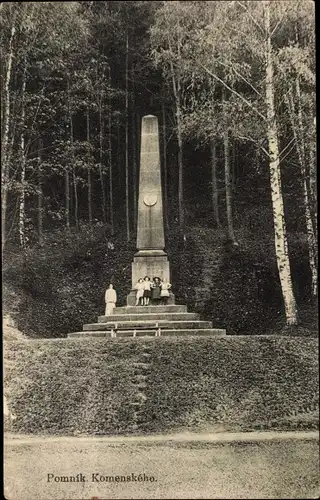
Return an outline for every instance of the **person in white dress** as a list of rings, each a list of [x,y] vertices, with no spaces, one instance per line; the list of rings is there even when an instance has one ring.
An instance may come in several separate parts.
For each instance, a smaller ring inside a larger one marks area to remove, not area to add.
[[[141,304],[142,306],[144,302],[143,298],[144,296],[144,280],[141,278],[140,278],[135,286],[135,290],[137,291],[136,296],[136,301],[135,305],[137,306]]]
[[[116,306],[117,298],[117,294],[111,283],[105,293],[105,305],[106,303],[105,314],[106,316],[111,315],[115,306]]]
[[[144,286],[144,290],[143,301],[145,306],[149,305],[151,294],[152,283],[149,277],[147,276],[146,275],[143,282]]]
[[[167,278],[163,278],[163,279],[160,286],[161,286],[161,290],[160,295],[162,302],[163,305],[167,305],[168,300],[170,293],[169,295],[169,290],[170,290],[172,286],[166,279]]]

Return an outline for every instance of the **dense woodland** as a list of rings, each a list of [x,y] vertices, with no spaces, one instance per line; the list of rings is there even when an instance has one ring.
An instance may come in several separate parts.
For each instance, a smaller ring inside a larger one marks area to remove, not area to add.
[[[288,332],[313,333],[316,324],[317,268],[315,60],[315,5],[311,0],[294,1],[171,1],[11,2],[0,4],[2,64],[1,68],[2,244],[4,287],[4,309],[13,316],[23,331],[32,336],[61,336],[102,313],[104,288],[112,280],[123,304],[130,289],[131,263],[135,249],[141,116],[152,113],[159,118],[167,249],[172,269],[173,290],[178,300],[232,333],[252,334]]]

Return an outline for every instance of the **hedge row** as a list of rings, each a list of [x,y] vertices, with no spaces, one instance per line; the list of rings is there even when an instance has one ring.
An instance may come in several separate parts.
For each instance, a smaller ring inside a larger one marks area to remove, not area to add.
[[[313,339],[270,337],[231,337],[223,338],[192,338],[181,340],[172,338],[152,339],[92,340],[88,341],[70,340],[39,340],[10,343],[6,350],[6,357],[11,367],[6,374],[5,387],[10,409],[16,418],[10,423],[12,432],[67,434],[119,434],[132,432],[134,419],[133,406],[138,390],[134,383],[137,369],[135,363],[145,362],[145,347],[147,343],[150,352],[147,385],[144,391],[147,398],[142,409],[143,418],[139,428],[139,432],[163,432],[181,429],[216,428],[233,431],[275,428],[295,428],[294,419],[287,418],[294,413],[306,414],[307,410],[318,406],[318,384],[317,341]],[[312,428],[314,419],[306,418],[307,426]]]
[[[6,357],[12,367],[8,371],[5,381],[5,387],[11,413],[16,417],[11,424],[12,432],[67,434],[87,433],[92,434],[117,434],[127,431],[132,421],[132,407],[126,403],[131,401],[136,390],[132,383],[134,370],[133,363],[138,358],[142,346],[138,343],[116,343],[97,340],[83,341],[63,340],[39,340],[11,343]]]
[[[298,338],[260,336],[260,337],[239,337],[186,339],[183,343],[169,338],[161,342],[154,342],[152,353],[152,363],[145,410],[148,431],[159,431],[166,429],[205,427],[211,426],[227,430],[246,430],[290,427],[290,421],[286,417],[299,412],[303,414],[319,405],[318,381],[317,340]]]

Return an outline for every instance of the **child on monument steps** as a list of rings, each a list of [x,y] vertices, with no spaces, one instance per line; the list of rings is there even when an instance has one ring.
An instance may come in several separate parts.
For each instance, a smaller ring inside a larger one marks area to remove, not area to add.
[[[143,282],[144,286],[144,292],[143,301],[145,306],[149,305],[150,300],[151,296],[151,290],[152,284],[149,277],[147,276],[146,275]]]
[[[144,301],[143,296],[144,298],[144,280],[141,278],[140,277],[136,285],[135,286],[135,290],[137,290],[136,297],[136,301],[135,305],[138,306],[139,304],[143,305]]]
[[[161,281],[159,277],[154,277],[153,280],[152,284],[151,297],[151,302],[157,304],[158,304],[161,299]]]
[[[170,294],[169,293],[169,288],[170,290],[172,286],[164,277],[161,283],[161,290],[160,294],[162,301],[163,305],[167,305],[168,299]]]

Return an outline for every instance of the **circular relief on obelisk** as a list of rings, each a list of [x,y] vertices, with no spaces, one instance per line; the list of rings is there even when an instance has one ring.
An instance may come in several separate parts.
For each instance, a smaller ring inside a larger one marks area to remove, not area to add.
[[[148,194],[144,196],[143,200],[145,205],[150,207],[155,205],[157,202],[157,195],[155,194]]]

